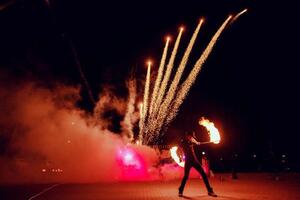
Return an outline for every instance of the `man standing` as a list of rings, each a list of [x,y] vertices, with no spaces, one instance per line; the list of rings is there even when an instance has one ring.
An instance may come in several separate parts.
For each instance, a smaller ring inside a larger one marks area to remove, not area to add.
[[[205,184],[208,192],[209,197],[210,196],[217,197],[209,183],[208,179],[196,156],[195,154],[194,147],[196,145],[200,145],[200,141],[199,143],[193,136],[192,132],[188,132],[187,134],[186,132],[184,137],[181,141],[181,146],[183,150],[185,157],[184,176],[180,185],[178,194],[181,198],[183,195],[183,191],[187,180],[189,176],[190,170],[193,167],[200,173]]]

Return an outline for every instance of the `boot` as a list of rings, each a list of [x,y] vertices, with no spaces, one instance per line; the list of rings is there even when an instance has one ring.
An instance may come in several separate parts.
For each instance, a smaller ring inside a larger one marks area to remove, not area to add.
[[[183,190],[179,188],[178,191],[178,195],[179,197],[183,197]]]
[[[208,195],[213,197],[217,197],[217,193],[216,195],[212,189],[208,191]]]

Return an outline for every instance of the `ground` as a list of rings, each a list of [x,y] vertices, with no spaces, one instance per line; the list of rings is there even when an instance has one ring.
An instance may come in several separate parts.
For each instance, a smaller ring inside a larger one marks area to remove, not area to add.
[[[214,197],[208,197],[202,180],[196,179],[190,179],[187,184],[184,193],[184,197],[177,197],[180,180],[164,181],[138,182],[131,182],[111,183],[107,184],[101,183],[77,184],[45,184],[4,186],[0,186],[0,200],[23,200],[78,200],[123,199],[134,200],[143,199],[160,200],[164,199],[168,200],[177,199],[200,199],[198,200],[214,199]],[[273,180],[271,174],[258,174],[248,173],[246,174],[238,174],[238,180],[232,180],[230,174],[218,174],[214,177],[210,179],[211,184],[218,195],[216,199],[221,200],[288,200],[300,200],[300,174],[292,173],[281,175],[279,180]]]

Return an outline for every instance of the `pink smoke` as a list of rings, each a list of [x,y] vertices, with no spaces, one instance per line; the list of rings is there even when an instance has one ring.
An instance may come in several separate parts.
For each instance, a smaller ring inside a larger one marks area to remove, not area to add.
[[[0,82],[0,106],[1,110],[0,121],[0,137],[5,139],[5,150],[0,155],[0,182],[6,183],[25,182],[51,182],[55,181],[66,182],[91,182],[106,181],[167,179],[172,178],[176,171],[176,167],[158,166],[159,159],[155,150],[149,147],[130,144],[124,138],[124,134],[117,134],[107,130],[108,119],[103,119],[100,114],[97,118],[75,106],[80,97],[79,92],[80,88],[60,84],[50,89],[33,82],[24,81],[14,86],[11,82]],[[104,112],[109,99],[114,103],[109,104],[121,113],[125,115],[127,103],[125,99],[119,99],[106,91],[106,95],[101,95],[96,108],[98,113]],[[165,175],[161,175],[162,170]]]

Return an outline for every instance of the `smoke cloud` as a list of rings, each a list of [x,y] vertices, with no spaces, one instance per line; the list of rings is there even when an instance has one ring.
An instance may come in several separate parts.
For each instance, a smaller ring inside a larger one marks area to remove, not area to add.
[[[106,86],[100,95],[93,114],[87,112],[77,107],[77,103],[80,99],[80,87],[68,86],[61,84],[49,87],[39,82],[15,80],[12,76],[4,76],[1,72],[0,80],[0,183],[31,183],[54,182],[108,182],[130,180],[155,180],[162,179],[166,180],[182,177],[183,169],[171,162],[163,163],[161,159],[159,151],[147,146],[133,144],[129,142],[134,135],[133,128],[138,119],[139,113],[135,105],[136,93],[136,83],[132,79],[127,85],[129,92],[128,99],[116,97],[110,88]],[[111,117],[107,113],[112,110],[124,118],[120,122],[120,133],[113,132],[110,128],[112,121]]]
[[[107,129],[110,120],[102,117],[107,109],[113,109],[121,114],[125,112],[127,103],[124,99],[118,99],[106,90],[102,93],[95,109],[97,114],[97,118],[76,107],[76,103],[80,98],[79,92],[80,88],[76,87],[67,86],[60,84],[50,88],[46,88],[35,82],[23,81],[8,81],[12,78],[6,78],[1,77],[0,84],[0,109],[1,113],[0,118],[0,138],[2,145],[0,156],[0,178],[1,182],[28,182],[71,181],[81,182],[98,181],[109,181],[122,180],[124,166],[120,165],[117,156],[120,151],[125,148],[129,148],[120,135],[112,132]],[[147,147],[130,147],[140,156],[143,161],[145,168],[151,165],[157,159],[155,151]]]

